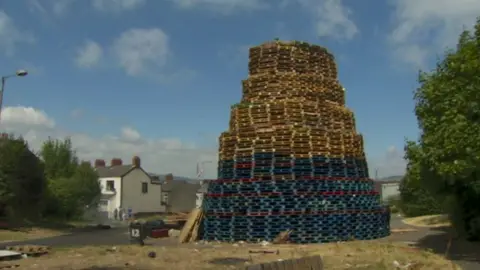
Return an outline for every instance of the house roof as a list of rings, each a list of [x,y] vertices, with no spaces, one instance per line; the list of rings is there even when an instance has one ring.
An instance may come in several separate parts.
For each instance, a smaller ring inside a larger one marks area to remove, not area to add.
[[[133,169],[136,168],[132,165],[116,165],[118,166],[101,167],[97,167],[96,170],[100,178],[111,177],[122,177],[124,176]]]
[[[180,189],[186,185],[196,186],[199,188],[200,188],[200,184],[198,183],[191,183],[187,181],[183,180],[173,180],[166,182],[168,181],[163,182],[162,189],[162,191],[167,192],[169,192]]]

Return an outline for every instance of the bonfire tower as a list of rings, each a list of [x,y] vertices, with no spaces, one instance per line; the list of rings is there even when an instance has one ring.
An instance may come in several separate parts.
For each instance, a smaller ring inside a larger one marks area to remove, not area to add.
[[[301,42],[289,42],[273,41],[249,49],[249,77],[243,81],[243,96],[241,102],[231,107],[229,130],[220,135],[218,179],[211,182],[204,200],[204,214],[203,239],[208,240],[233,241],[246,241],[273,240],[280,232],[291,230],[290,241],[298,243],[313,243],[337,241],[374,239],[389,235],[389,212],[380,202],[378,193],[374,191],[374,183],[369,177],[362,136],[356,132],[354,115],[345,105],[345,90],[337,80],[337,70],[334,58],[325,48]]]

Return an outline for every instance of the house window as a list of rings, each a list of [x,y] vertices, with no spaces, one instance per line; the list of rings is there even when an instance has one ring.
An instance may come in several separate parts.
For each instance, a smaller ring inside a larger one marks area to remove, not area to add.
[[[113,180],[110,180],[106,181],[106,190],[109,191],[115,191],[115,187],[114,182]]]
[[[148,193],[148,183],[142,183],[142,193]]]

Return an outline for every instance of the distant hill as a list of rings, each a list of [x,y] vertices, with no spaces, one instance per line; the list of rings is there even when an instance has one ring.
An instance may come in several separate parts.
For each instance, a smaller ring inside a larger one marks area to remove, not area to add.
[[[180,176],[175,176],[174,174],[173,179],[174,177],[174,181],[185,181],[193,183],[197,183],[199,181],[196,179]],[[166,175],[165,174],[161,174],[150,173],[148,174],[153,177],[157,177],[161,180],[164,180]]]
[[[401,179],[405,176],[400,175],[400,176],[398,175],[396,176],[390,176],[378,179],[378,181],[401,181]]]

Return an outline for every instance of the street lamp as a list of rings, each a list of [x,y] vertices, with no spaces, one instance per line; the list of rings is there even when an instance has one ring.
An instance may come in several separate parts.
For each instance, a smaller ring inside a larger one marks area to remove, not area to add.
[[[204,161],[200,162],[197,162],[197,180],[201,180],[200,179],[203,175],[204,170],[204,166],[202,165],[209,163],[214,163],[211,161]]]
[[[23,69],[20,69],[16,71],[15,74],[8,75],[4,76],[1,77],[0,94],[0,121],[1,119],[1,114],[3,102],[3,96],[5,87],[5,83],[8,78],[15,77],[23,77],[27,75],[28,75],[28,73],[27,71]]]

